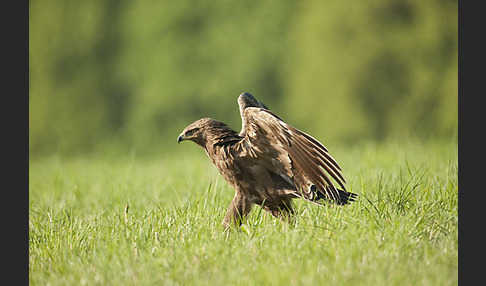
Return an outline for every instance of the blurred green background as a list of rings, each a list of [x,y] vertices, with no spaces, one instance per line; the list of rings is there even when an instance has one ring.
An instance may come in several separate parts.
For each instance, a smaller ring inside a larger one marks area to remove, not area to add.
[[[237,131],[241,127],[236,98],[242,91],[250,92],[288,122],[320,139],[323,143],[349,145],[364,141],[457,139],[457,80],[458,76],[457,1],[436,0],[424,1],[158,1],[95,0],[75,1],[46,0],[30,2],[29,47],[29,152],[33,158],[57,153],[68,156],[102,152],[132,152],[139,154],[151,154],[176,150],[176,137],[185,126],[195,120],[207,116],[227,123]]]

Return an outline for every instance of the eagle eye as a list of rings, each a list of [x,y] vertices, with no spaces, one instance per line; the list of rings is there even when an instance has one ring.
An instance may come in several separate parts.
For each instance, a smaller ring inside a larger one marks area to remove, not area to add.
[[[190,130],[188,130],[185,134],[185,136],[191,136],[200,128],[194,128]]]

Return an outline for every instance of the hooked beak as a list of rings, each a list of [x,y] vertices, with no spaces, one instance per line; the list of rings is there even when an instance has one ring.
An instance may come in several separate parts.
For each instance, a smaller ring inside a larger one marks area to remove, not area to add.
[[[177,143],[179,143],[184,140],[184,138],[182,134],[180,135],[179,135],[177,139]]]

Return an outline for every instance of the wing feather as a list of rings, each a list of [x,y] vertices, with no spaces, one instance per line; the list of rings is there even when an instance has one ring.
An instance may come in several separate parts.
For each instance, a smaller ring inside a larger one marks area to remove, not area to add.
[[[295,148],[301,150],[306,154],[308,159],[309,158],[312,160],[313,166],[317,166],[316,165],[325,169],[329,175],[331,175],[336,182],[344,189],[345,189],[344,183],[344,179],[340,173],[335,174],[335,173],[326,162],[321,159],[315,152],[313,152],[306,147],[308,146],[304,146],[300,140],[295,140],[296,144],[299,148]],[[325,180],[331,185],[332,185],[329,180]]]
[[[246,147],[252,149],[252,152],[246,152],[253,154],[261,159],[267,158],[270,159],[277,157],[282,166],[275,166],[280,172],[284,172],[286,176],[291,177],[302,195],[309,199],[313,199],[308,189],[310,185],[316,185],[317,189],[332,200],[339,201],[339,194],[330,178],[331,177],[345,190],[345,180],[341,173],[341,169],[337,162],[328,152],[327,148],[323,146],[320,142],[311,136],[287,124],[279,117],[266,109],[254,107],[249,107],[243,110],[242,118],[244,122],[245,129],[243,134],[245,134]],[[285,158],[288,160],[281,160]]]
[[[292,130],[303,136],[314,144],[316,150],[323,156],[324,156],[329,163],[326,163],[332,165],[339,170],[341,170],[340,166],[338,164],[335,160],[328,152],[327,148],[326,148],[319,142],[315,139],[309,135],[299,130],[292,127],[291,128]]]

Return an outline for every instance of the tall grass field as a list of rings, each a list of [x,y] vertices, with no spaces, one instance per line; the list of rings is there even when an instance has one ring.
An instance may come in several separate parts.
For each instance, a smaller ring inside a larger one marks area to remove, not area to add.
[[[101,155],[72,158],[53,156],[29,160],[29,278],[31,285],[456,285],[458,281],[458,226],[457,141],[420,143],[403,141],[378,144],[362,144],[352,147],[327,146],[342,168],[348,190],[358,194],[358,200],[347,206],[319,206],[296,199],[296,217],[292,223],[276,219],[256,206],[241,227],[224,232],[221,221],[235,192],[217,172],[201,149],[191,142],[176,147],[181,152],[142,157],[130,152],[122,156]]]

